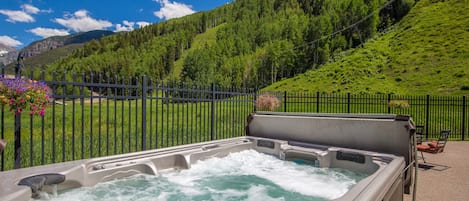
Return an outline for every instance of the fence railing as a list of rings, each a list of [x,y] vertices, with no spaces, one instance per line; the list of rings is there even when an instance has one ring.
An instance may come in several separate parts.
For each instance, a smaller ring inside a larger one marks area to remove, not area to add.
[[[6,170],[74,160],[91,158],[192,143],[235,137],[244,135],[246,117],[253,111],[254,89],[222,88],[212,84],[193,84],[158,82],[145,77],[131,78],[108,77],[100,75],[84,75],[52,74],[52,80],[45,81],[50,88],[54,91],[53,100],[43,117],[24,114],[20,117],[21,127],[20,135],[15,140],[15,116],[5,108],[1,108],[1,138],[5,138],[8,144],[1,156],[1,171]]]
[[[259,92],[262,93],[270,93],[276,96],[282,104],[275,110],[281,112],[345,113],[372,113],[405,114],[411,115],[416,125],[424,126],[424,137],[427,139],[437,139],[441,130],[451,130],[450,140],[465,140],[469,139],[469,121],[468,117],[469,113],[469,102],[465,96],[433,96],[427,95],[419,96],[406,95],[408,96],[389,94],[352,94],[348,93],[340,94],[327,94],[318,92],[314,93],[301,93],[282,91],[284,92]]]
[[[5,106],[0,109],[0,137],[9,143],[0,157],[1,171],[17,168],[34,166],[81,159],[112,155],[239,136],[243,137],[246,117],[256,109],[255,102],[257,95],[268,92],[235,87],[225,88],[211,84],[171,83],[152,80],[145,77],[120,77],[107,75],[79,74],[67,73],[46,75],[42,73],[29,72],[27,77],[45,81],[54,92],[52,102],[43,117],[31,116],[26,113],[16,118]],[[452,130],[450,140],[469,140],[469,104],[465,96],[403,96],[388,94],[367,95],[284,92],[272,92],[280,101],[280,105],[275,111],[288,112],[340,113],[387,113],[410,114],[418,125],[425,126],[424,136],[428,139],[437,138],[440,130],[447,129]],[[395,102],[399,104],[389,104]]]

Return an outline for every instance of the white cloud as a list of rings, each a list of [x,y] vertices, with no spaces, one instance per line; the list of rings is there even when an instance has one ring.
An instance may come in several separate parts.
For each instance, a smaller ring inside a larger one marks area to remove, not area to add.
[[[21,8],[27,13],[32,14],[36,14],[41,10],[39,9],[38,8],[33,6],[34,5],[27,4],[23,4],[22,6],[21,4]]]
[[[141,28],[149,25],[151,24],[148,22],[142,21],[140,21],[136,23],[140,29]]]
[[[123,26],[120,24],[116,24],[115,27],[115,32],[131,31],[133,30],[133,27],[127,27]]]
[[[89,15],[87,10],[78,10],[73,14],[69,16],[70,15],[65,15],[64,18],[56,18],[54,21],[59,24],[63,26],[76,32],[84,32],[94,30],[102,30],[104,29],[112,26],[112,23],[106,20],[98,20],[91,17]]]
[[[22,45],[23,44],[19,41],[12,38],[8,36],[7,36],[3,35],[5,36],[0,36],[0,43],[1,43],[8,46],[15,47]]]
[[[40,10],[40,12],[47,13],[51,13],[54,11],[50,8],[46,10]]]
[[[132,22],[125,20],[124,19],[123,24],[116,24],[116,28],[115,32],[127,31],[131,31],[135,29],[134,28],[135,22]]]
[[[141,21],[137,22],[133,22],[125,20],[121,23],[123,24],[116,24],[115,27],[115,32],[128,31],[132,31],[136,28],[141,28],[145,26],[150,25],[150,23],[149,22]]]
[[[13,23],[18,22],[34,22],[35,20],[32,14],[37,14],[40,12],[47,13],[51,13],[52,11],[51,9],[47,10],[41,10],[38,8],[30,4],[25,4],[21,5],[21,10],[6,10],[4,9],[0,10],[0,14],[6,15],[9,18],[5,21]]]
[[[75,12],[74,15],[79,18],[87,17],[88,15],[88,11],[86,10],[79,10]]]
[[[8,10],[2,10],[4,9],[0,10],[0,14],[6,15],[8,17],[6,20],[6,21],[14,23],[17,22],[34,22],[35,20],[32,16],[24,11]]]
[[[48,28],[39,27],[29,30],[28,31],[38,36],[45,38],[53,36],[62,36],[69,35],[69,33],[67,30],[61,29],[54,29]]]
[[[34,22],[35,20],[32,14],[38,14],[39,12],[50,13],[53,11],[51,9],[47,10],[41,10],[38,8],[32,5],[28,4],[24,4],[20,6],[22,10],[8,10],[2,9],[0,10],[0,14],[6,15],[8,18],[5,20],[12,23],[19,22]]]
[[[123,24],[127,26],[132,27],[135,25],[135,22],[132,22],[125,20],[124,19]]]
[[[157,17],[161,19],[169,19],[176,18],[191,14],[196,12],[192,10],[192,6],[181,3],[175,2],[171,2],[168,0],[153,0],[156,2],[160,3],[161,7],[159,11],[155,11],[154,14]]]

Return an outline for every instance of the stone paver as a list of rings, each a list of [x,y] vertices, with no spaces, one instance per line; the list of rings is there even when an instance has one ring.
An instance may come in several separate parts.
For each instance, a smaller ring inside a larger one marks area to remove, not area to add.
[[[453,141],[447,142],[447,144],[443,153],[435,154],[424,153],[425,159],[428,165],[433,165],[434,167],[426,170],[419,167],[417,182],[417,201],[469,201],[469,142]],[[412,201],[412,195],[404,195],[405,201]],[[421,159],[418,162],[423,163]],[[448,168],[444,169],[446,165]]]

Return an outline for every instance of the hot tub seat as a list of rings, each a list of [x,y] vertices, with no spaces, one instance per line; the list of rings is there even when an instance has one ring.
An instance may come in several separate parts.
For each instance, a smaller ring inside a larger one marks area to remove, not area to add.
[[[18,186],[19,181],[28,177],[49,173],[57,173],[65,176],[65,180],[57,185],[57,190],[62,190],[86,186],[93,186],[101,182],[141,173],[155,175],[165,172],[191,168],[191,165],[201,160],[216,157],[224,157],[231,153],[250,149],[277,157],[284,160],[301,160],[306,163],[324,168],[342,168],[363,173],[368,175],[335,201],[370,201],[374,200],[393,201],[403,201],[403,193],[412,182],[411,165],[415,158],[412,150],[414,146],[411,142],[415,128],[412,120],[408,117],[392,115],[359,115],[301,114],[269,113],[267,114],[254,114],[248,117],[246,132],[247,136],[178,146],[166,148],[112,156],[47,165],[4,172],[0,172],[0,185],[0,200],[11,201],[28,201],[32,196],[34,190],[27,186]],[[52,191],[51,185],[44,184],[42,190],[48,192]]]
[[[80,161],[82,163],[65,165],[70,168],[57,172],[66,177],[62,183],[57,182],[57,189],[62,190],[84,186],[92,186],[98,183],[142,173],[155,175],[164,172],[190,168],[197,161],[215,157],[223,157],[231,153],[252,149],[262,153],[273,155],[284,160],[291,160],[298,159],[311,162],[311,165],[316,165],[323,168],[342,168],[369,174],[366,178],[360,181],[342,197],[335,200],[373,200],[376,196],[385,197],[383,189],[399,188],[395,181],[399,182],[404,164],[403,157],[366,151],[343,148],[310,144],[289,143],[288,141],[247,136],[223,140],[187,145],[108,157]],[[23,185],[19,193],[13,194],[3,191],[0,195],[0,200],[28,200],[36,194],[35,190],[27,189]],[[31,172],[38,173],[47,172],[52,165],[30,168],[36,171],[28,171],[29,168],[21,169],[23,174],[16,174],[15,183],[24,178],[33,176]],[[43,191],[49,192],[53,189],[48,183],[44,183]],[[14,171],[0,173],[2,177],[6,175],[11,178]]]

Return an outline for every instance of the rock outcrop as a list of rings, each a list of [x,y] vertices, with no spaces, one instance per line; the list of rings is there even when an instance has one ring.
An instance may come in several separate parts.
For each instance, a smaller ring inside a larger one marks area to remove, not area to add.
[[[0,65],[7,65],[14,62],[17,58],[18,52],[15,48],[5,45],[1,43],[0,44]]]
[[[55,36],[31,43],[31,44],[21,50],[20,53],[24,58],[32,57],[57,48],[62,47],[66,45],[80,43],[84,43],[91,40],[95,39],[97,40],[104,36],[110,35],[115,33],[111,31],[99,30],[86,32],[63,36]]]

